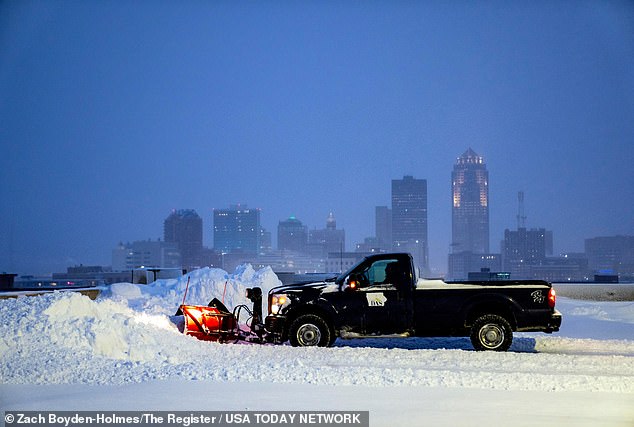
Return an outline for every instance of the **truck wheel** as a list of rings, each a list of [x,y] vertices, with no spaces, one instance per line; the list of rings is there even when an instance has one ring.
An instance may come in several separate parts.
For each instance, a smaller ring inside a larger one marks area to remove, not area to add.
[[[508,321],[502,316],[492,314],[488,314],[477,318],[471,328],[470,339],[475,350],[480,351],[488,350],[493,351],[507,351],[512,342],[512,330]]]
[[[289,339],[292,346],[316,346],[325,347],[329,345],[331,340],[331,332],[326,322],[319,316],[311,314],[306,314],[300,316],[292,322],[289,331]]]

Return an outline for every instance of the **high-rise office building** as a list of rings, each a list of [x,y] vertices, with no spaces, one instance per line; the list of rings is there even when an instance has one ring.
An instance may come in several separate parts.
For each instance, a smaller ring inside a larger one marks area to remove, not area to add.
[[[392,246],[395,251],[410,252],[416,264],[422,271],[426,272],[428,268],[428,237],[427,214],[427,181],[423,179],[416,179],[412,176],[405,176],[400,180],[392,180]]]
[[[128,271],[137,268],[144,267],[167,268],[182,268],[181,255],[176,243],[172,243],[158,240],[156,241],[146,240],[148,241],[137,241],[125,244],[121,243],[112,252],[112,269],[115,271]]]
[[[259,253],[262,254],[270,253],[273,249],[272,244],[272,232],[268,231],[262,227],[260,233],[260,246]]]
[[[546,260],[547,242],[547,232],[544,228],[534,229],[519,228],[516,230],[505,229],[504,238],[502,245],[502,264],[505,271],[510,273],[512,278],[519,279],[532,278],[531,270],[532,266],[541,264]]]
[[[392,210],[386,206],[377,206],[375,209],[375,228],[376,244],[380,249],[388,251],[392,249]]]
[[[589,267],[594,273],[609,272],[620,275],[623,277],[634,277],[634,236],[609,236],[585,239],[585,250],[589,263]]]
[[[193,209],[182,209],[180,210],[175,210],[164,220],[164,241],[170,243],[175,243],[180,251],[182,263],[182,267],[187,269],[198,268],[202,266],[203,232],[202,218]]]
[[[330,212],[326,221],[326,229],[320,229],[310,230],[308,236],[308,249],[311,256],[321,258],[327,258],[328,254],[342,252],[345,250],[345,230],[341,229],[337,229],[336,220],[333,213]]]
[[[464,252],[470,252],[474,254],[484,254],[489,253],[489,206],[488,171],[482,157],[469,148],[463,155],[458,158],[452,172],[452,253],[456,254]]]
[[[308,236],[308,228],[299,220],[294,215],[285,220],[278,223],[278,249],[283,250],[289,250],[297,252],[304,253],[307,251]]]
[[[245,205],[235,205],[227,209],[214,209],[214,249],[219,252],[226,253],[256,254],[259,253],[261,232],[260,217],[260,209],[250,209]]]

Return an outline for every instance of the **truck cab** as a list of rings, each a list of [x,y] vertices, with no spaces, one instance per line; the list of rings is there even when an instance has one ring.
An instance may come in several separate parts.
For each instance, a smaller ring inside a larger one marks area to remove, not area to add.
[[[403,334],[408,333],[412,326],[413,316],[413,297],[415,278],[413,267],[413,263],[409,254],[392,254],[386,257],[367,258],[347,272],[337,278],[336,282],[341,290],[330,297],[340,314],[338,321],[340,333],[346,335],[358,334],[363,335],[380,335]]]

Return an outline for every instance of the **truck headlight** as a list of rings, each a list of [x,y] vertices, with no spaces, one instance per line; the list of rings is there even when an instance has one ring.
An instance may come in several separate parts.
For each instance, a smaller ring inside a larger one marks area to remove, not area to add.
[[[290,304],[290,300],[287,294],[276,294],[271,297],[271,314],[279,314],[282,308],[286,307]]]

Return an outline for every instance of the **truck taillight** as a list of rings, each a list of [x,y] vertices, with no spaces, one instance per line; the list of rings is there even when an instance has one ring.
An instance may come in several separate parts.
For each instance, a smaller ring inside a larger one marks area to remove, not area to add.
[[[551,288],[548,295],[548,304],[550,308],[554,308],[556,303],[556,293],[554,289],[555,288]]]

